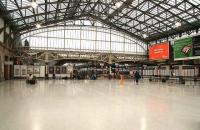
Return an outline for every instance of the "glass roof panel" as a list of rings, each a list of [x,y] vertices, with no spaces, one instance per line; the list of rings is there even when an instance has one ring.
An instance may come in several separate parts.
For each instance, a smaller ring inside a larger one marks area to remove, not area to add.
[[[190,4],[184,3],[182,4],[181,4],[177,7],[183,10],[187,10],[192,7]]]
[[[17,18],[21,18],[20,13],[21,12],[17,11],[13,13],[13,18],[16,19]]]
[[[8,0],[6,4],[7,11],[8,10],[18,9],[17,8],[17,7],[13,1],[12,2],[9,0]]]
[[[24,24],[24,27],[33,26],[33,24],[39,21],[47,22],[52,23],[57,22],[63,22],[65,18],[77,19],[82,18],[93,17],[91,18],[99,20],[103,23],[108,25],[117,27],[125,29],[129,29],[129,32],[133,34],[137,31],[139,31],[139,34],[144,31],[148,31],[148,33],[157,33],[161,30],[165,31],[171,29],[171,28],[177,20],[185,24],[196,21],[200,19],[200,0],[147,0],[133,0],[133,2],[124,4],[125,0],[82,0],[78,3],[72,0],[71,1],[49,0],[45,4],[45,0],[36,0],[39,5],[35,10],[30,5],[30,0],[17,0],[17,5],[14,0],[1,0],[1,1],[8,11],[11,20],[16,23],[16,26],[20,25],[19,28]],[[121,3],[119,7],[115,7],[117,2]],[[85,25],[91,25],[91,23],[87,24],[87,21]],[[129,4],[128,6],[125,4]]]
[[[197,20],[195,18],[191,18],[187,20],[189,21],[188,22],[192,23],[193,22]]]
[[[143,10],[141,11],[146,11],[151,8],[155,6],[154,5],[153,3],[145,2],[145,3],[139,6],[139,9]]]
[[[190,2],[195,5],[199,5],[200,4],[199,0],[187,0]]]
[[[185,0],[169,0],[168,3],[169,4],[173,6],[178,4],[179,3],[183,2]]]
[[[174,9],[170,9],[170,12],[173,12],[173,14],[180,14],[181,12],[182,11],[175,9],[177,8],[172,8]]]

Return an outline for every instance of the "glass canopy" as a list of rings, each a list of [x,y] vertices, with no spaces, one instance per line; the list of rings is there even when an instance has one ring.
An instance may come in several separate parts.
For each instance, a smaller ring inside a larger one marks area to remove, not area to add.
[[[30,47],[32,49],[46,50],[67,51],[72,51],[95,52],[102,53],[100,52],[107,53],[114,53],[133,54],[144,55],[146,54],[147,46],[145,43],[138,41],[124,33],[119,32],[112,29],[108,27],[104,26],[97,22],[95,22],[95,26],[91,25],[90,21],[86,20],[77,20],[72,23],[74,24],[66,23],[64,24],[66,25],[53,26],[36,30],[31,31],[25,33],[21,36],[23,43],[27,40],[29,41]]]

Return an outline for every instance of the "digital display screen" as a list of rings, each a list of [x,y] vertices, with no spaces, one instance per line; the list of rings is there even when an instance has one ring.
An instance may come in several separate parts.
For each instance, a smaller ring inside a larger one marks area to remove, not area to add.
[[[192,52],[193,52],[192,37],[188,37],[190,38],[179,39],[181,40],[176,40],[174,43],[174,58],[175,60],[184,59],[188,59],[188,58],[193,56]]]
[[[169,59],[169,42],[164,42],[162,43],[153,45],[149,47],[149,60],[165,60]]]
[[[193,56],[200,56],[200,36],[196,36],[194,37],[193,37],[192,41],[193,39]]]

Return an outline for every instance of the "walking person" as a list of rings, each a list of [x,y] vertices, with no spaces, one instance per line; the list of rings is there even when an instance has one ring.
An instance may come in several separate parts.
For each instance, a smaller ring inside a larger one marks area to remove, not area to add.
[[[139,80],[141,77],[138,71],[136,71],[134,75],[134,79],[135,79],[137,86],[139,81]]]

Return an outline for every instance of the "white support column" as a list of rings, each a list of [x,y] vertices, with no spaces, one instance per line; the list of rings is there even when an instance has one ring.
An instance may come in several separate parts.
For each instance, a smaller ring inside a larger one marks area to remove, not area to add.
[[[50,73],[49,72],[48,69],[49,71],[48,65],[47,63],[45,66],[45,75]]]
[[[82,44],[82,25],[80,28],[80,52],[82,48],[82,46],[81,48]]]
[[[155,66],[154,73],[154,75],[158,75],[158,66]]]
[[[45,52],[45,63],[48,63],[49,59],[49,56],[48,52]]]
[[[112,40],[111,33],[112,35],[111,31],[111,27],[110,29],[110,34],[109,32],[110,38],[110,42],[109,40],[110,46],[109,54],[110,53],[112,52],[112,41],[111,43]]]
[[[95,28],[95,52],[97,52],[97,25]]]
[[[66,48],[66,26],[64,26],[64,49],[63,49],[65,52]],[[65,24],[66,24],[66,23],[65,22]]]
[[[113,55],[109,54],[109,73],[111,76],[112,71],[111,68],[112,60],[112,56]]]
[[[171,72],[169,64],[168,66],[167,64],[166,69],[165,76],[171,76]]]
[[[194,73],[195,77],[198,76],[199,72],[199,67],[197,66],[195,66]]]
[[[180,65],[179,68],[179,76],[183,76],[184,72],[183,74],[183,70],[182,67],[184,66]]]

